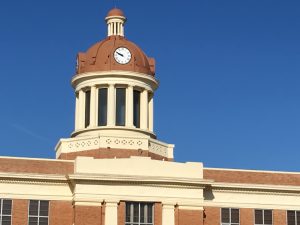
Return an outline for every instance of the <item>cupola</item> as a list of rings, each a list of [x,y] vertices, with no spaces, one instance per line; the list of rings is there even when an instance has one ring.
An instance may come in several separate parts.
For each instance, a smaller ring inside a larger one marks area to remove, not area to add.
[[[57,157],[63,159],[72,159],[79,155],[87,155],[99,158],[111,158],[115,157],[120,158],[134,156],[148,156],[156,159],[173,160],[173,145],[171,145],[158,141],[154,132],[154,93],[158,87],[158,82],[155,77],[155,60],[147,56],[140,47],[128,40],[124,36],[124,25],[127,19],[121,9],[113,8],[107,15],[105,19],[108,27],[108,35],[104,40],[100,41],[93,45],[85,52],[79,53],[77,57],[77,64],[76,73],[73,77],[71,83],[75,91],[76,102],[75,117],[75,129],[69,139],[62,139],[59,143],[56,148]]]

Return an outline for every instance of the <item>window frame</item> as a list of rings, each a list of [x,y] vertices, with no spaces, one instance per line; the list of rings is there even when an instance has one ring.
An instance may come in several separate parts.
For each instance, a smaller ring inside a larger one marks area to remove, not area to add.
[[[155,217],[154,219],[155,213],[154,214],[155,207],[155,203],[151,202],[135,202],[129,201],[131,202],[125,202],[125,225],[154,225]],[[139,208],[139,215],[138,213],[139,217],[138,222],[126,222],[126,216],[127,214],[126,209],[127,204],[138,204]],[[153,206],[152,207],[152,222],[150,223],[144,223],[140,222],[141,210],[141,204],[145,204]]]
[[[0,225],[2,225],[3,220],[2,222],[3,215],[4,216],[10,217],[10,224],[12,224],[12,217],[13,203],[12,199],[10,199],[0,198],[0,204],[1,202],[0,207]],[[3,202],[5,201],[9,201],[11,202],[10,215],[8,214],[3,214]]]
[[[240,209],[238,208],[229,208],[231,207],[227,208],[224,207],[220,208],[220,224],[223,225],[240,225]],[[231,210],[233,209],[238,210],[239,212],[239,222],[237,223],[233,223],[231,220],[232,215],[231,214]],[[229,223],[223,223],[222,220],[222,209],[229,209]]]
[[[29,200],[28,205],[28,223],[26,224],[30,225],[30,217],[32,218],[34,218],[32,217],[37,218],[37,225],[40,225],[40,219],[41,217],[43,218],[47,218],[48,223],[47,224],[47,225],[51,224],[49,222],[50,217],[49,219],[50,211],[50,201],[48,200],[31,200],[33,199]],[[48,215],[46,216],[42,216],[40,214],[40,202],[43,201],[48,202]],[[30,202],[32,201],[37,201],[38,203],[38,213],[37,217],[36,215],[30,215]]]
[[[253,220],[254,218],[254,225],[273,225],[274,223],[274,219],[273,210],[271,209],[254,209],[253,218],[254,216]],[[262,217],[263,215],[262,219],[263,223],[261,224],[256,224],[255,221],[255,211],[257,210],[261,210],[262,212]],[[265,224],[264,221],[265,214],[264,212],[266,211],[271,211],[272,219],[272,224]]]
[[[289,225],[288,216],[288,212],[294,212],[295,218],[295,224],[293,225],[297,225],[298,221],[297,216],[298,212],[300,216],[300,210],[286,210],[286,224]],[[299,223],[300,225],[300,220]]]

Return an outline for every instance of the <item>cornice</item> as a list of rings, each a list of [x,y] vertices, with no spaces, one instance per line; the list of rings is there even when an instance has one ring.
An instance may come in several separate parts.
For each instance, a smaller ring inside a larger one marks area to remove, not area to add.
[[[39,174],[21,173],[0,173],[0,183],[23,183],[38,184],[57,185],[61,184],[64,185],[68,183],[68,180],[65,175],[47,174]]]
[[[179,177],[175,178],[171,177],[145,176],[124,176],[116,174],[97,174],[93,175],[89,174],[74,174],[66,176],[73,182],[71,183],[75,183],[82,182],[80,183],[103,182],[123,183],[140,184],[145,184],[148,186],[153,185],[158,186],[156,185],[169,186],[182,186],[194,188],[204,189],[206,185],[210,180],[199,179],[187,178],[181,178]]]
[[[214,182],[209,184],[209,185],[213,191],[224,192],[229,191],[242,192],[246,192],[267,193],[273,192],[274,193],[299,193],[300,195],[300,186],[277,185],[254,184],[246,183],[240,184],[242,183],[232,183],[218,182]]]
[[[130,71],[112,70],[113,71],[108,71],[90,72],[78,74],[73,76],[71,82],[71,83],[74,89],[75,88],[77,84],[85,80],[98,78],[109,77],[120,77],[120,76],[124,78],[133,78],[137,80],[140,80],[144,82],[147,81],[149,82],[150,81],[155,88],[153,89],[156,89],[158,87],[159,83],[160,82],[151,75],[135,72]]]

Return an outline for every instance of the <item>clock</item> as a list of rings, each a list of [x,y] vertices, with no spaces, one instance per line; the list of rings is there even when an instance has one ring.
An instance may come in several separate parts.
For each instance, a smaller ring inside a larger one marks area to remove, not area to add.
[[[120,47],[116,49],[114,53],[114,57],[116,61],[120,64],[126,64],[130,62],[131,58],[131,53],[127,48],[123,47]]]

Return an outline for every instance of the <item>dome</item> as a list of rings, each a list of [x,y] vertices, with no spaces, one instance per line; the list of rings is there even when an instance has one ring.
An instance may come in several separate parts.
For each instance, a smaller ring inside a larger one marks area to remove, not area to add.
[[[155,60],[152,58],[148,58],[142,50],[136,45],[125,38],[121,36],[109,36],[104,40],[95,44],[85,53],[78,53],[78,61],[77,74],[89,72],[119,70],[136,72],[154,76],[155,74]],[[126,48],[131,52],[131,58],[129,62],[125,64],[121,64],[116,61],[114,57],[115,50],[121,47]]]
[[[125,17],[125,16],[122,10],[117,8],[114,8],[108,12],[107,17],[111,17],[116,16]]]

